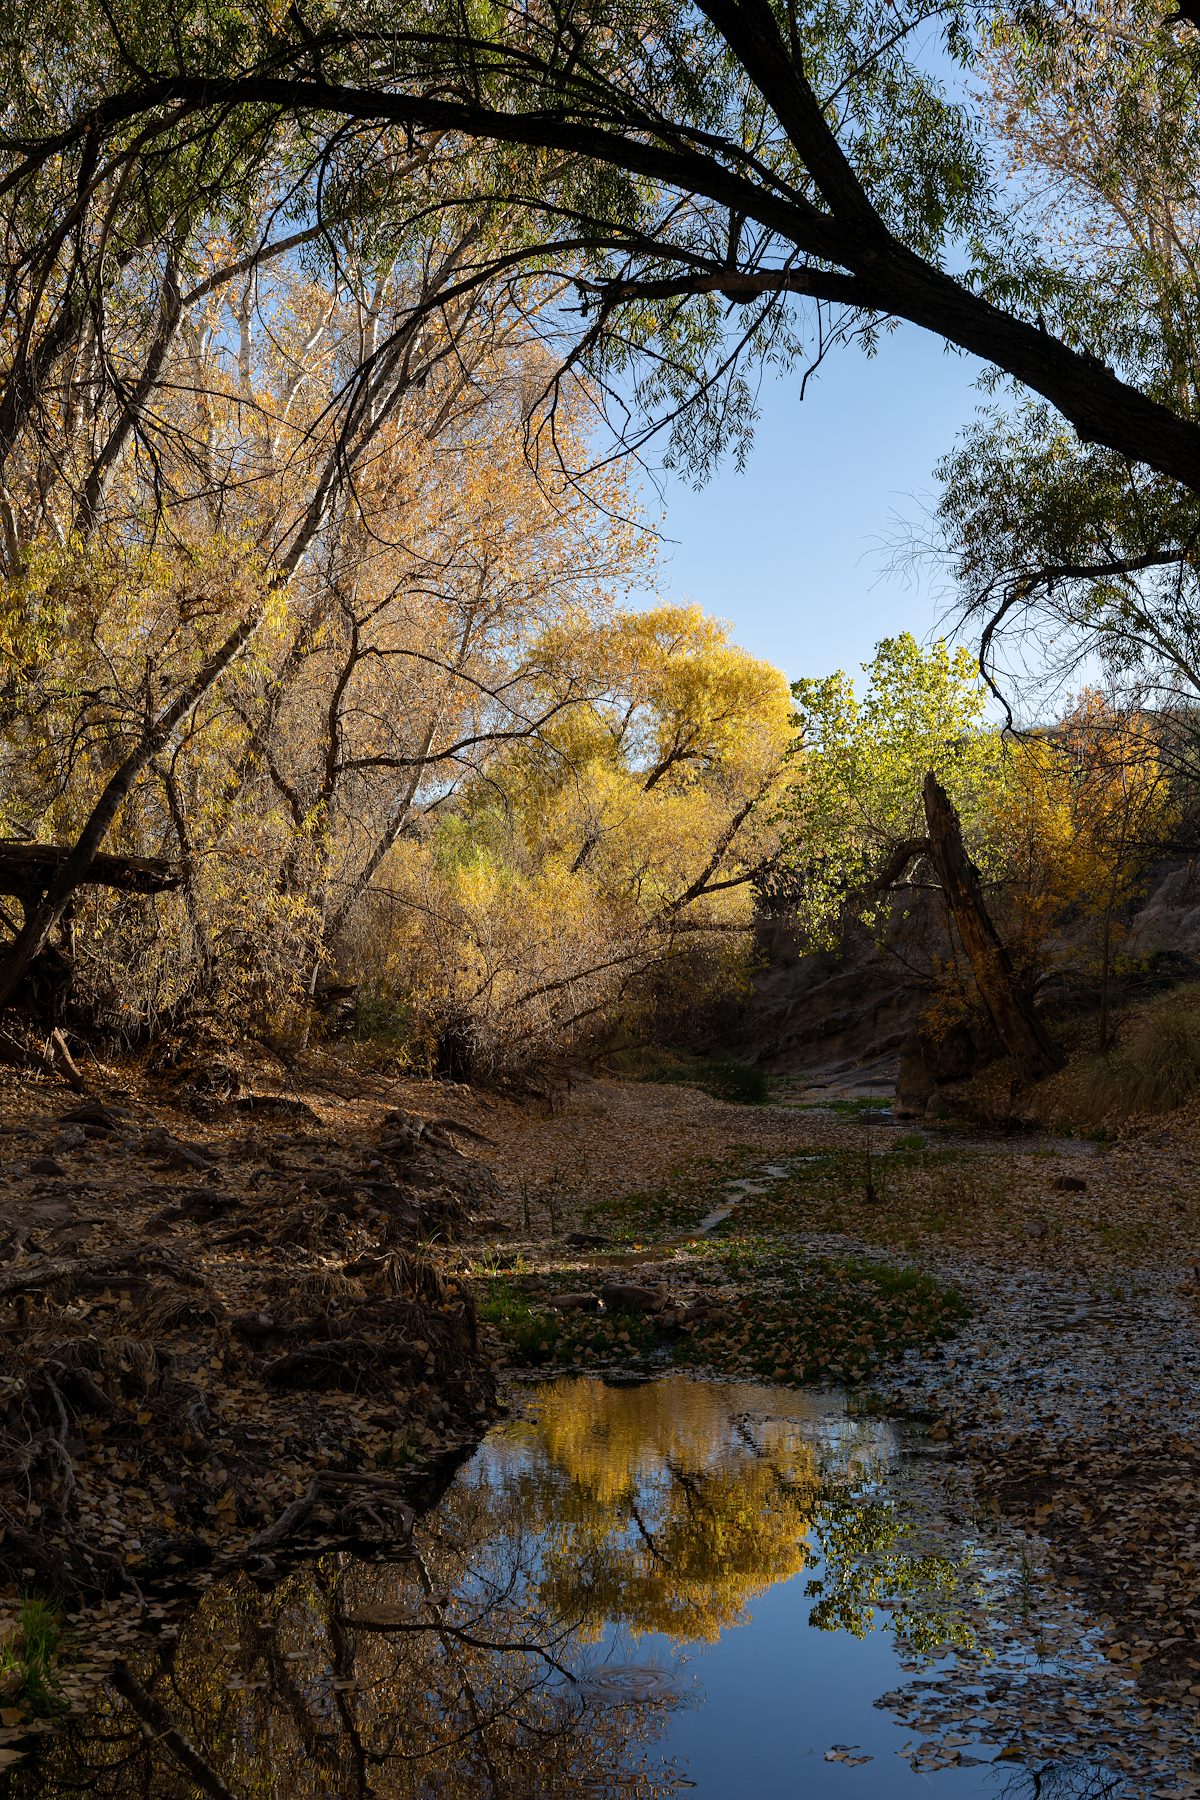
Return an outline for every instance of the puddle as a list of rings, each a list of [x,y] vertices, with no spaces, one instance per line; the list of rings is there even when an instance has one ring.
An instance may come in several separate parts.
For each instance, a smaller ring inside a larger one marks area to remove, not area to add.
[[[840,1397],[670,1377],[626,1386],[572,1377],[531,1390],[522,1413],[493,1431],[419,1526],[407,1555],[365,1558],[335,1547],[271,1578],[222,1580],[154,1640],[135,1639],[117,1682],[45,1740],[39,1757],[10,1771],[9,1800],[79,1794],[237,1800],[392,1797],[665,1796],[692,1790],[716,1800],[917,1796],[934,1782],[947,1797],[1141,1793],[1072,1755],[1069,1733],[1052,1772],[1025,1762],[1030,1704],[1058,1731],[1063,1708],[1127,1702],[1095,1688],[1096,1664],[1082,1669],[1088,1699],[1046,1697],[1057,1677],[1052,1644],[1034,1655],[1009,1615],[1027,1575],[980,1542],[952,1511],[931,1519],[909,1495],[922,1443],[885,1421],[847,1419]]]

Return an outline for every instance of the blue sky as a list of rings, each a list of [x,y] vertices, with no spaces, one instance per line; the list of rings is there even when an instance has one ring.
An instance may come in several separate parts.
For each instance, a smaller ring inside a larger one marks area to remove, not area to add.
[[[896,514],[918,520],[934,498],[933,467],[984,397],[972,386],[982,366],[914,327],[903,326],[885,339],[873,360],[852,348],[831,356],[799,402],[800,371],[764,386],[754,447],[743,474],[727,461],[700,491],[674,479],[666,487],[662,580],[660,597],[695,602],[732,622],[737,642],[784,667],[790,677],[825,674],[840,666],[855,671],[879,638],[908,628],[921,639],[933,632],[945,601],[887,565]]]

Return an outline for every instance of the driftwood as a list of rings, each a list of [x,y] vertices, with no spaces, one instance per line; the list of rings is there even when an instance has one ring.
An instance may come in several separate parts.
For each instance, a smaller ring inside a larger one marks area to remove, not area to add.
[[[227,1560],[234,1566],[247,1558],[274,1550],[296,1534],[317,1508],[346,1491],[357,1491],[383,1498],[392,1496],[391,1510],[398,1512],[403,1519],[405,1534],[410,1540],[414,1514],[404,1497],[411,1491],[405,1479],[369,1471],[324,1471],[312,1478],[305,1492],[289,1505],[272,1524],[261,1530],[243,1547]]]
[[[164,1275],[184,1286],[202,1288],[206,1286],[204,1279],[163,1254],[150,1251],[136,1250],[124,1253],[46,1260],[0,1274],[0,1300],[13,1295],[33,1293],[64,1281],[76,1288],[101,1286],[143,1280],[151,1273]]]

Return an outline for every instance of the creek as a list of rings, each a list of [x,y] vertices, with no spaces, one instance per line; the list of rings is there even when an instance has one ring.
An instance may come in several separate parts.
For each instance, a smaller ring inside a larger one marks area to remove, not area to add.
[[[1053,1644],[1030,1645],[1019,1624],[1029,1573],[953,1506],[930,1512],[919,1475],[939,1453],[911,1426],[849,1417],[842,1395],[668,1377],[620,1385],[578,1376],[527,1388],[414,1529],[412,1545],[360,1554],[334,1544],[286,1568],[214,1581],[186,1613],[163,1608],[156,1638],[142,1632],[117,1650],[117,1678],[43,1740],[40,1754],[9,1771],[9,1800],[75,1795],[272,1800],[583,1795],[658,1797],[693,1790],[714,1800],[915,1796],[934,1784],[947,1798],[1124,1793],[1103,1768],[1069,1755],[1048,1771],[1023,1759],[1021,1721],[1055,1668]]]

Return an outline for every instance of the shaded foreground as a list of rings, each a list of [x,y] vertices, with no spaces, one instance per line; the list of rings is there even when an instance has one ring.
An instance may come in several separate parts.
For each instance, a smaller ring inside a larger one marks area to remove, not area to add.
[[[95,1602],[200,1568],[271,1555],[313,1527],[394,1538],[408,1516],[414,1467],[475,1441],[494,1408],[494,1387],[469,1295],[427,1256],[428,1241],[471,1230],[471,1207],[494,1188],[488,1173],[456,1148],[450,1134],[385,1103],[342,1105],[327,1091],[321,1113],[299,1097],[227,1085],[224,1092],[147,1083],[131,1072],[102,1099],[72,1100],[54,1087],[9,1079],[0,1100],[7,1156],[0,1177],[0,1332],[7,1344],[0,1394],[0,1589]]]
[[[496,1429],[412,1538],[367,1560],[335,1547],[270,1580],[240,1575],[212,1585],[193,1611],[160,1608],[157,1637],[125,1648],[91,1709],[66,1722],[38,1760],[12,1770],[9,1800],[43,1800],[81,1790],[108,1796],[427,1795],[593,1794],[664,1796],[693,1786],[714,1796],[836,1794],[869,1762],[872,1795],[916,1793],[929,1769],[946,1770],[956,1796],[1058,1790],[1099,1795],[1134,1791],[1080,1749],[1068,1720],[1133,1714],[1133,1689],[1082,1643],[1075,1621],[1029,1623],[1023,1571],[1012,1549],[955,1513],[931,1511],[920,1475],[927,1453],[920,1438],[883,1422],[847,1420],[839,1398],[673,1378],[625,1386],[568,1378],[534,1391],[522,1417]]]

